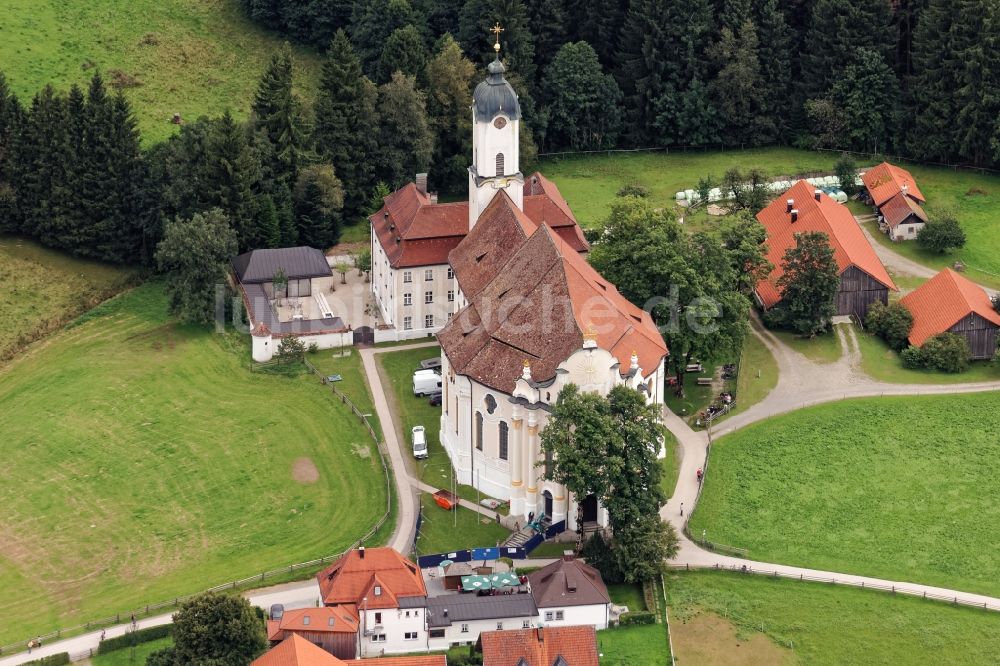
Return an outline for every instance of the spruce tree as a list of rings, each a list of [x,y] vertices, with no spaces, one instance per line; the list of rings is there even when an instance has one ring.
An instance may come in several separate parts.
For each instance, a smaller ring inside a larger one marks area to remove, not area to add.
[[[0,71],[0,232],[12,233],[18,231],[21,225],[21,213],[16,185],[18,164],[17,147],[24,126],[24,112],[18,99],[10,90],[4,75]]]
[[[909,83],[909,107],[911,118],[907,140],[909,149],[915,156],[926,159],[947,160],[954,152],[954,124],[957,117],[957,101],[953,91],[960,78],[961,64],[952,45],[956,39],[966,39],[960,35],[955,35],[959,27],[953,1],[949,0],[929,0],[928,5],[921,14],[914,37],[913,64],[914,74]]]
[[[23,231],[49,246],[60,247],[60,239],[53,233],[59,226],[53,223],[64,208],[55,196],[65,184],[65,155],[67,139],[67,106],[65,98],[57,94],[52,85],[47,85],[34,96],[18,149],[19,159],[17,177],[17,189],[24,218]]]
[[[536,71],[535,47],[526,9],[522,0],[467,0],[460,11],[460,25],[458,38],[464,50],[474,62],[487,63],[495,57],[492,47],[495,37],[490,30],[498,23],[503,30],[499,37],[501,45],[501,55],[509,72],[516,75],[524,84],[520,94],[533,93]]]
[[[565,0],[567,21],[569,30],[567,35],[568,41],[586,41],[594,48],[603,66],[615,73],[618,64],[619,34],[628,12],[629,0],[607,0],[602,3],[599,11],[594,11],[592,0]]]
[[[375,78],[377,65],[390,36],[398,29],[417,24],[417,16],[408,0],[366,0],[362,2],[356,2],[353,8],[350,34],[365,71],[371,77]]]
[[[112,174],[110,189],[111,202],[107,216],[98,222],[96,230],[98,241],[98,256],[104,260],[118,262],[133,262],[142,258],[144,229],[143,216],[145,182],[148,177],[148,168],[141,150],[141,141],[135,118],[129,103],[120,91],[112,101],[110,115],[110,158],[107,167]]]
[[[299,243],[324,250],[336,244],[340,236],[341,224],[341,215],[344,195],[342,186],[331,165],[306,166],[300,173],[294,190],[295,212],[299,238]]]
[[[427,59],[427,52],[423,37],[413,25],[408,25],[394,31],[387,40],[375,68],[376,82],[384,83],[390,80],[393,73],[399,71],[406,75],[422,78]]]
[[[263,129],[273,148],[272,167],[276,178],[290,183],[294,182],[306,148],[306,135],[299,101],[293,92],[293,60],[290,46],[286,42],[272,57],[268,67],[262,77],[252,105],[255,126]]]
[[[788,94],[794,72],[791,53],[792,35],[778,0],[763,0],[756,17],[756,28],[758,39],[757,55],[760,68],[761,97],[764,105],[763,115],[768,119],[772,134],[766,141],[788,142],[787,130],[792,116]]]
[[[361,217],[374,183],[374,165],[377,91],[363,76],[360,63],[345,32],[341,30],[335,35],[323,64],[320,88],[316,98],[313,140],[316,152],[326,161],[332,164],[343,184],[345,193],[344,214],[346,222],[352,223]]]
[[[545,106],[548,122],[546,145],[548,149],[592,150],[610,148],[615,145],[621,126],[621,93],[613,77],[603,72],[596,53],[590,45],[583,41],[564,45],[559,51],[546,72],[544,83],[548,96]]]
[[[957,113],[954,125],[956,130],[955,149],[960,158],[981,165],[989,164],[993,153],[990,142],[1000,127],[1000,28],[1000,0],[975,1],[969,0],[960,0],[956,4],[960,32],[964,37],[956,54],[962,66],[955,90]]]
[[[711,55],[719,70],[710,87],[714,106],[718,111],[724,139],[727,143],[757,145],[767,142],[774,137],[773,121],[767,116],[763,83],[758,55],[759,45],[754,25],[748,17],[735,32],[728,25],[723,28],[718,42],[711,48]]]
[[[397,72],[390,82],[379,88],[379,116],[377,176],[394,187],[399,187],[419,172],[426,172],[430,164],[433,148],[433,139],[427,119],[425,95],[416,89],[414,80]]]
[[[426,78],[428,82],[427,95],[428,121],[435,139],[433,162],[434,167],[430,175],[436,188],[457,192],[466,186],[466,171],[471,158],[472,121],[468,106],[476,73],[473,63],[463,56],[460,46],[449,34],[440,40],[438,50],[427,66]]]
[[[563,45],[571,41],[568,32],[567,23],[566,0],[537,0],[528,3],[529,23],[532,31],[535,55],[538,71],[545,71],[557,52]]]
[[[248,145],[244,129],[234,120],[228,108],[221,118],[213,122],[207,140],[206,153],[213,192],[211,196],[212,204],[223,211],[236,232],[240,251],[267,246],[269,229],[260,230],[257,226],[254,213],[257,207],[254,198],[254,190],[258,188],[261,177],[261,166]]]

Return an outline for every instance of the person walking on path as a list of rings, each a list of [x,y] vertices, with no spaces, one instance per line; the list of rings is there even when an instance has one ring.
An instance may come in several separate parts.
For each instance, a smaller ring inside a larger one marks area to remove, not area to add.
[[[684,514],[684,506],[682,501],[680,504],[680,515],[683,516]]]

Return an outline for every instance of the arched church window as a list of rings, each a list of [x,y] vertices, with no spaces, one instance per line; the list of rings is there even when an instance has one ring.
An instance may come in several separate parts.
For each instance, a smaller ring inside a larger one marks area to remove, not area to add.
[[[484,400],[485,405],[488,413],[493,414],[497,407],[497,403],[495,398],[491,394],[487,394]]]
[[[504,175],[504,154],[501,152],[496,154],[496,175],[499,176]]]
[[[483,451],[483,417],[482,413],[477,411],[475,418],[475,426],[476,428],[475,437],[476,450]]]
[[[499,424],[499,458],[502,460],[508,460],[508,444],[509,428],[507,422],[501,421]]]

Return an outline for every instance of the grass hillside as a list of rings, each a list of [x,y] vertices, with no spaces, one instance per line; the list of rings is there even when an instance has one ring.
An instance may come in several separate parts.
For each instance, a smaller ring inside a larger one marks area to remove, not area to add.
[[[276,567],[338,552],[368,530],[382,514],[386,502],[384,477],[374,445],[357,419],[310,375],[291,377],[249,372],[247,337],[234,333],[222,335],[173,323],[166,315],[166,298],[160,285],[152,282],[103,304],[36,351],[0,369],[0,500],[4,506],[0,527],[0,644],[110,615]]]
[[[128,270],[101,263],[76,259],[62,253],[44,248],[33,241],[12,237],[0,236],[0,282],[4,287],[0,292],[0,320],[5,323],[0,329],[0,365],[25,345],[55,330],[64,323],[119,290],[131,276]]]
[[[5,0],[0,18],[0,64],[14,90],[27,102],[34,93],[49,82],[63,89],[73,83],[84,85],[97,68],[110,84],[117,69],[142,83],[127,90],[146,143],[158,142],[177,130],[169,121],[176,111],[189,121],[201,115],[218,116],[228,107],[238,118],[246,115],[259,78],[281,38],[259,29],[242,14],[236,0],[115,0],[100,2],[68,2],[61,0]],[[319,57],[311,51],[297,48],[298,88],[303,97],[311,98],[318,80]]]
[[[705,530],[711,540],[749,549],[749,556],[758,561],[776,562],[952,588],[993,595],[1000,595],[1000,558],[994,545],[1000,528],[1000,461],[996,454],[996,434],[1000,429],[1000,392],[978,394],[892,397],[853,400],[808,408],[755,424],[714,442],[708,477],[690,527],[693,534]]]
[[[977,665],[995,664],[1000,644],[1000,617],[997,613],[885,593],[813,583],[721,572],[671,573],[666,582],[673,642],[678,664],[777,664],[781,663],[825,665],[856,664],[895,666],[946,663]]]

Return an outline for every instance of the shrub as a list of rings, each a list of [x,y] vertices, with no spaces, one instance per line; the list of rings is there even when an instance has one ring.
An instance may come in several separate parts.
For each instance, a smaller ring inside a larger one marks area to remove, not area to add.
[[[787,323],[787,314],[785,310],[779,306],[766,311],[762,313],[761,318],[764,325],[769,329],[780,329],[786,327]]]
[[[850,197],[859,191],[856,184],[857,168],[853,160],[847,153],[843,153],[835,165],[834,172],[839,181],[841,190]]]
[[[308,350],[309,354],[313,355],[317,353],[318,353],[319,349],[318,344],[314,342],[311,342],[308,347]]]
[[[948,214],[939,219],[928,221],[918,233],[917,240],[921,246],[933,252],[944,253],[952,249],[964,247],[966,240],[966,236],[959,223],[952,215]]]
[[[900,303],[896,302],[886,305],[880,302],[874,302],[870,308],[865,320],[866,326],[876,335],[884,339],[889,346],[897,351],[906,348],[907,339],[913,323],[913,317],[909,310]]]
[[[305,346],[299,339],[293,336],[282,337],[274,358],[284,362],[297,362],[303,360],[305,352]]]
[[[942,333],[927,340],[922,347],[924,359],[926,367],[936,369],[943,372],[956,373],[961,372],[968,368],[971,354],[967,340],[962,336],[951,333]]]
[[[903,366],[908,369],[920,369],[926,366],[923,352],[919,347],[910,346],[902,351],[900,355]]]
[[[999,295],[993,297],[992,302],[993,307],[996,312],[1000,313],[1000,294],[997,294]]]
[[[148,666],[174,666],[175,663],[174,648],[171,646],[153,652],[148,655],[145,664]]]
[[[620,188],[616,193],[616,196],[621,197],[632,197],[647,198],[649,193],[648,188],[638,183],[627,183]]]
[[[107,639],[100,642],[98,650],[98,654],[106,654],[106,653],[161,639],[171,635],[171,624],[166,624],[130,632],[120,636]]]
[[[655,624],[656,620],[655,613],[648,611],[627,612],[619,617],[619,622],[621,626],[640,625],[644,625]]]
[[[620,583],[624,578],[616,557],[611,547],[604,539],[600,533],[595,533],[582,547],[580,555],[589,564],[600,572],[605,583]]]
[[[35,665],[40,666],[60,666],[71,663],[71,661],[68,653],[64,652],[65,653],[59,653],[25,663],[25,666]]]

